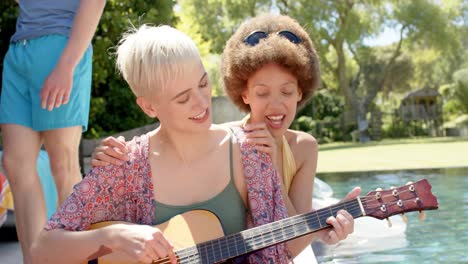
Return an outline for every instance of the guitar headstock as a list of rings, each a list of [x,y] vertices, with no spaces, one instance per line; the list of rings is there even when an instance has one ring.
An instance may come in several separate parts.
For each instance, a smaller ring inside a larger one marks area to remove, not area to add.
[[[406,212],[438,209],[438,205],[437,198],[431,192],[432,185],[425,179],[413,183],[409,183],[403,186],[386,190],[378,190],[370,192],[365,196],[360,198],[366,215],[369,216],[380,219],[384,219],[393,215],[402,214]]]

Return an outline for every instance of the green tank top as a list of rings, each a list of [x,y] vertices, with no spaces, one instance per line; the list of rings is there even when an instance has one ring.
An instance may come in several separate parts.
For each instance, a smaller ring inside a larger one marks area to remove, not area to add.
[[[246,218],[247,210],[239,193],[234,183],[233,176],[232,147],[232,134],[229,145],[230,171],[230,180],[226,187],[218,194],[212,198],[203,202],[185,206],[177,206],[164,204],[154,200],[155,214],[155,221],[156,225],[160,224],[179,214],[181,214],[193,210],[207,210],[215,214],[219,219],[224,231],[225,235],[227,235],[245,230],[246,226]]]

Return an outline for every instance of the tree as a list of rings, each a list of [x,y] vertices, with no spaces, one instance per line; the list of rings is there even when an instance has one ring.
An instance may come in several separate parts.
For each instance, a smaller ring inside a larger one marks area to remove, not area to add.
[[[142,24],[147,23],[155,25],[164,24],[176,25],[177,20],[173,13],[174,1],[170,0],[156,1],[158,0],[108,0],[93,40],[93,78],[91,104],[89,123],[89,128],[84,137],[91,138],[100,137],[117,132],[126,130],[155,122],[144,114],[135,102],[135,97],[122,77],[117,73],[115,65],[115,47],[124,32],[133,27],[137,28]]]
[[[8,49],[11,36],[15,33],[16,18],[18,13],[18,7],[17,3],[13,0],[0,1],[0,72],[3,72],[3,59]],[[0,84],[2,80],[1,73],[0,76]],[[0,95],[1,93],[1,87],[0,89]]]
[[[458,100],[459,105],[461,109],[460,109],[464,114],[468,114],[468,83],[463,83],[462,81],[458,81],[455,92],[456,99]]]
[[[441,6],[435,1],[431,0],[400,1],[396,0],[379,1],[373,0],[360,1],[346,0],[340,1],[306,0],[290,1],[286,0],[276,1],[259,1],[247,0],[229,1],[215,0],[207,2],[199,0],[183,0],[197,7],[197,14],[193,14],[194,20],[200,24],[200,34],[207,40],[216,40],[217,44],[213,46],[212,51],[219,53],[227,38],[240,21],[264,11],[277,12],[290,15],[298,20],[308,31],[314,40],[321,57],[322,68],[325,76],[333,76],[344,99],[349,114],[346,118],[349,123],[365,123],[368,110],[379,92],[383,91],[385,87],[391,87],[391,73],[398,61],[405,43],[417,43],[443,51],[458,54],[460,41],[457,34],[456,23],[462,14],[463,1],[451,1]],[[399,32],[399,38],[388,53],[387,59],[380,62],[380,69],[370,71],[368,58],[372,58],[373,48],[366,46],[366,40],[379,34],[384,28],[396,28]],[[373,75],[373,86],[368,88],[361,84],[363,79],[370,79],[369,74]],[[349,65],[354,63],[358,66],[355,73],[349,76]],[[330,60],[329,52],[334,52],[334,60]]]
[[[324,67],[334,73],[341,92],[344,97],[349,115],[346,120],[354,120],[366,128],[366,115],[377,94],[393,81],[390,77],[401,54],[404,42],[421,42],[428,46],[437,48],[441,50],[458,50],[455,32],[453,25],[453,17],[434,2],[426,0],[410,1],[349,1],[330,1],[324,6],[322,1],[303,1],[300,5],[284,6],[296,17],[306,20],[319,20],[311,23],[311,33],[321,37],[320,45],[322,49],[332,47],[337,57],[337,61],[334,65],[325,60],[322,60]],[[369,59],[376,50],[366,46],[365,40],[377,34],[385,27],[391,27],[399,29],[399,39],[392,49],[388,50],[389,57],[379,63],[379,70],[369,66]],[[352,60],[356,61],[359,66],[357,73],[349,80],[346,75],[346,70],[348,62],[346,52],[353,53]],[[360,85],[363,78],[369,85]],[[302,10],[308,10],[307,14]],[[445,41],[448,39],[456,41]]]

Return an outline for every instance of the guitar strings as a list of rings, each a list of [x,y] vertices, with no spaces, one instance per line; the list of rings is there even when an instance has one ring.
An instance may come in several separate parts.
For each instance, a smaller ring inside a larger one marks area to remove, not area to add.
[[[236,245],[243,241],[249,242],[249,244],[253,244],[255,248],[264,244],[257,238],[263,238],[263,240],[275,240],[274,237],[278,235],[278,231],[273,231],[271,230],[267,232],[261,232],[257,234],[253,232],[252,236],[243,239],[239,236],[228,236],[224,241],[222,240],[218,243],[221,251],[224,252],[228,251],[229,252],[234,251],[238,252]],[[200,257],[196,255],[202,255],[206,256],[206,259],[214,261],[216,259],[216,255],[214,253],[211,258],[211,256],[198,252],[203,250],[203,243],[196,247],[188,248],[184,250],[178,251],[177,254],[181,262],[187,260],[191,263],[193,263],[189,261],[197,261]],[[284,232],[285,228],[290,228],[300,223],[305,222],[306,219],[311,217],[305,217],[303,221],[296,223],[291,223],[284,225],[282,233],[288,237],[295,232]],[[349,208],[348,211],[359,209],[359,205],[356,205],[355,208]],[[155,262],[158,263],[170,263],[169,259],[164,259],[164,262]],[[295,229],[298,231],[307,231],[307,229]],[[233,238],[233,241],[229,241]],[[245,243],[244,245],[244,251],[245,249]],[[236,246],[235,250],[233,246]]]
[[[250,236],[240,240],[237,239],[241,236],[226,236],[225,239],[219,241],[218,245],[221,251],[226,252],[226,250],[236,252],[238,251],[237,246],[239,244],[238,242],[250,240],[250,244],[259,244],[257,239],[261,236],[266,239],[273,239],[273,236],[279,236],[273,232],[269,231],[268,233],[260,231],[257,235],[254,229],[249,230]],[[188,248],[185,250],[179,251],[178,254],[181,258],[191,258],[202,250],[206,249],[207,244],[201,243],[198,247],[199,251],[194,247]],[[330,213],[325,211],[318,211],[312,214],[307,217],[306,218],[302,217],[303,220],[299,223],[303,222],[309,219],[317,217],[330,216]],[[345,208],[349,211],[360,209],[358,204],[354,204],[354,208],[346,208],[345,203],[344,203],[334,207],[336,209],[345,209]],[[289,222],[291,222],[299,217],[295,216],[290,218]],[[290,227],[292,223],[286,224],[286,228]],[[353,202],[357,202],[354,200],[346,202],[346,203]],[[230,241],[233,237],[234,241]],[[214,259],[217,256],[213,255]],[[237,244],[232,244],[234,242]]]
[[[278,231],[271,230],[267,232],[262,232],[250,237],[251,242],[256,246],[263,245],[263,243],[259,243],[260,236],[264,241],[268,239],[271,240],[276,240],[275,236],[277,236]],[[207,246],[202,244],[198,247],[198,251],[195,247],[189,248],[183,252],[178,252],[178,254],[182,259],[195,260],[200,258],[196,255],[199,255],[203,253],[199,253],[199,251],[203,250],[203,246]],[[220,250],[224,252],[227,250],[230,251],[234,250],[232,247],[234,241],[234,245],[236,247],[235,251],[238,252],[237,246],[240,242],[248,240],[250,238],[237,240],[239,236],[235,236],[233,241],[229,241],[230,238],[225,239],[225,245],[220,246]],[[293,228],[292,224],[299,227],[294,231],[286,233],[287,237],[294,233],[293,237],[296,236],[296,232],[307,232],[308,228],[304,228],[299,224],[307,221],[309,217],[303,217],[303,221],[289,224],[285,229],[283,226],[283,235],[286,228]],[[347,209],[349,211],[359,209],[355,204],[355,208]],[[211,257],[207,254],[203,254],[204,255],[211,260]],[[212,258],[216,259],[216,255],[212,254]],[[205,251],[209,252],[205,248]],[[222,244],[223,240],[220,241]],[[318,215],[315,216],[318,217]]]
[[[219,245],[221,251],[225,252],[226,250],[231,251],[238,251],[237,248],[238,242],[244,241],[244,239],[238,241],[238,237],[233,237],[235,241],[229,241],[232,237],[226,237],[225,241],[221,240],[219,241],[220,243],[225,242],[226,245]],[[246,240],[250,239],[252,243],[250,244],[255,244],[255,246],[258,246],[258,238],[261,237],[265,240],[266,239],[275,240],[274,237],[278,235],[273,231],[266,232],[261,232],[257,234],[251,232],[253,235],[249,238],[245,239]],[[199,258],[195,255],[199,254],[199,251],[205,249],[206,245],[202,245],[203,243],[198,246],[198,251],[195,247],[189,248],[187,250],[180,252],[179,250],[178,255],[182,258]],[[288,224],[285,228],[291,228],[291,224],[297,225],[311,219],[311,217],[319,217],[324,215],[329,216],[329,212],[324,211],[320,212],[319,209],[317,212],[321,214],[311,214],[306,217],[302,217],[303,219],[301,222]],[[353,208],[346,208],[345,203],[334,206],[335,210],[338,209],[346,209],[349,211],[360,209],[358,204],[353,204]],[[304,231],[304,229],[296,229],[296,231]],[[291,232],[285,234],[289,236],[293,233]],[[235,242],[234,246],[236,247],[234,250],[232,242]],[[329,208],[330,213],[331,212],[332,208]],[[215,259],[216,257],[214,254],[213,256]],[[211,258],[209,255],[208,257],[210,260]],[[322,229],[321,222],[320,224]],[[283,226],[283,230],[285,229]]]
[[[300,222],[291,223],[293,224],[293,225],[298,227],[303,229],[296,229],[295,231],[292,232],[298,232],[296,231],[302,232],[307,231],[307,228],[301,228],[304,226],[302,225],[297,225],[300,223],[307,223],[314,215],[312,214],[305,216],[300,216],[304,219]],[[356,209],[357,209],[355,204],[351,206],[355,208],[344,208],[342,209],[347,209],[348,211],[352,211]],[[381,208],[377,206],[372,208],[370,207],[367,209],[370,211],[376,210],[375,209],[379,210]],[[388,206],[390,206],[394,204],[397,204],[397,202],[390,202],[385,204]],[[320,227],[322,227],[321,224],[321,222],[318,214],[314,216],[319,220]],[[276,236],[276,235],[273,230],[269,233],[271,233],[271,236]],[[376,202],[378,203],[376,204],[380,206],[380,203]],[[330,213],[332,213],[330,209]],[[289,226],[288,226],[289,228],[291,227]]]
[[[238,236],[227,236],[220,240],[218,244],[225,242],[225,245],[218,245],[221,251],[225,252],[226,250],[231,251],[230,249],[237,251],[238,242],[247,241],[251,242],[254,246],[263,245],[261,241],[270,240],[276,240],[277,233],[281,231],[283,235],[289,237],[294,233],[293,237],[296,236],[295,232],[307,232],[309,230],[301,224],[307,223],[312,217],[316,217],[319,221],[320,228],[317,229],[323,228],[319,217],[324,216],[329,216],[333,209],[344,209],[348,211],[359,209],[361,209],[359,204],[352,204],[352,208],[346,208],[346,204],[350,202],[355,202],[354,198],[353,200],[329,207],[317,210],[315,214],[309,214],[306,216],[300,216],[304,220],[297,222],[291,223],[279,230],[272,230],[255,234],[254,230],[249,230],[249,233],[253,234],[252,236],[238,240]],[[196,247],[195,246],[178,251],[178,256],[180,260],[191,259],[195,258],[198,259],[200,254],[199,250],[205,249],[208,252],[206,248],[208,242],[205,242]],[[373,196],[370,195],[360,198],[363,205],[369,206],[372,203],[378,207],[367,209],[374,209],[380,207],[381,203]],[[294,228],[294,226],[298,226],[295,231],[285,233],[284,230]],[[381,198],[392,196],[395,196],[392,194],[381,196]],[[288,222],[292,222],[293,218],[298,218],[297,216],[289,218]],[[398,202],[385,203],[388,205],[396,204]],[[170,263],[168,258],[166,262],[156,262],[159,263]],[[407,192],[410,190],[405,190],[398,192],[401,193]],[[235,241],[228,241],[233,237]],[[232,246],[232,242],[234,242],[235,250]],[[211,255],[216,259],[216,254]],[[209,255],[207,259],[211,259]],[[328,227],[328,224],[323,227]],[[328,209],[328,211],[322,209]],[[244,249],[245,251],[245,244]]]
[[[256,240],[260,235],[265,241],[267,239],[274,240],[277,238],[273,238],[279,234],[275,234],[275,231],[269,231],[267,232],[261,232],[255,236],[255,235],[250,237],[251,242],[257,246],[258,242],[258,239]],[[221,250],[225,251],[227,249],[228,251],[232,251],[232,246],[229,245],[232,241],[229,241],[229,238],[225,241],[228,245],[226,245],[228,247],[221,246]],[[312,217],[314,217],[314,214],[312,214],[306,217],[301,217],[304,219],[300,222],[294,223],[291,223],[295,225],[308,221]],[[353,205],[354,208],[334,208],[337,209],[346,209],[349,211],[360,209],[358,205]],[[197,250],[193,249],[186,253],[194,254],[198,253]],[[235,250],[237,253],[237,246],[238,242],[237,237],[234,237],[236,249]],[[297,229],[295,230],[300,232],[304,231],[308,231],[307,230],[301,229]],[[323,214],[315,214],[315,217],[319,217],[324,215]],[[290,229],[291,224],[285,227]],[[286,233],[287,236],[291,235],[291,233]],[[328,217],[329,213],[324,211]],[[240,240],[244,242],[244,239]],[[320,224],[320,225],[322,229],[321,222]],[[285,229],[283,226],[283,230]],[[217,257],[215,256],[213,255],[213,257]],[[201,246],[200,249],[202,249]],[[339,206],[342,207],[344,206]],[[249,238],[245,239],[246,240]]]

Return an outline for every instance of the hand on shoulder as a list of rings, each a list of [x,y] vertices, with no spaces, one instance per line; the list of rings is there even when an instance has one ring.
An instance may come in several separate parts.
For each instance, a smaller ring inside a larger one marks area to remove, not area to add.
[[[122,135],[116,138],[111,136],[103,139],[93,152],[91,156],[92,157],[91,162],[92,167],[99,167],[106,166],[112,164],[118,166],[124,162],[128,160],[128,152],[127,143]]]

